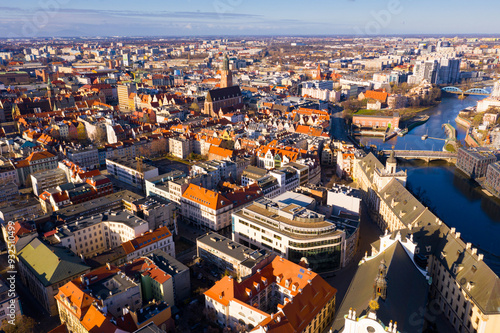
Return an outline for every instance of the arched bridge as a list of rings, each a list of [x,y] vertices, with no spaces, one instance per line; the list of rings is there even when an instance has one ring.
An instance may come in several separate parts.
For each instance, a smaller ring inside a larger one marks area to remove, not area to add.
[[[457,157],[457,153],[448,152],[444,151],[436,151],[422,150],[423,151],[416,150],[396,150],[394,151],[396,159],[397,158],[410,160],[413,159],[419,159],[428,162],[435,160],[443,160],[451,163],[456,161]],[[389,156],[392,150],[384,150],[380,152],[385,156]]]
[[[446,87],[442,88],[442,92],[443,91],[454,94],[465,95],[478,95],[489,96],[490,92],[484,89],[478,88],[473,88],[466,91],[464,91],[458,87],[450,86],[451,87]]]

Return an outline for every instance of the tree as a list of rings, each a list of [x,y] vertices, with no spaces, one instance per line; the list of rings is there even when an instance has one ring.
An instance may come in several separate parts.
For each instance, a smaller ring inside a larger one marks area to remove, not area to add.
[[[34,330],[35,322],[33,318],[25,316],[18,316],[15,321],[14,325],[13,325],[9,323],[5,320],[2,324],[1,329],[6,333],[32,333]]]
[[[482,123],[483,119],[483,115],[485,114],[481,113],[479,113],[475,115],[472,121],[472,125],[475,127],[479,126]]]
[[[366,107],[366,103],[367,103],[366,99],[361,101],[358,100],[354,98],[349,100],[348,100],[341,103],[343,107],[347,114],[351,114],[355,112],[356,112],[364,107]]]
[[[207,320],[208,320],[211,322],[215,322],[217,315],[214,309],[210,307],[205,307],[203,310],[203,314]]]
[[[234,329],[234,331],[238,333],[242,333],[247,332],[247,328],[245,324],[245,323],[240,320],[239,321],[239,322],[235,324]]]
[[[98,145],[103,145],[107,143],[107,134],[106,130],[102,127],[100,126],[96,126],[95,130],[91,137],[90,138],[92,142]]]

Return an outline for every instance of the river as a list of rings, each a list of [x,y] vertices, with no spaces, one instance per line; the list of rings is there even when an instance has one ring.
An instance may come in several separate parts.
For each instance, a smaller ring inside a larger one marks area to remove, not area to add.
[[[498,239],[500,232],[500,200],[492,198],[483,193],[478,185],[456,169],[454,165],[438,161],[427,164],[420,161],[403,162],[400,166],[408,171],[408,186],[420,193],[425,200],[439,217],[450,227],[455,227],[461,233],[464,240],[473,243],[478,250],[485,255],[485,262],[500,276],[500,243]],[[446,135],[441,125],[450,122],[457,130],[458,140],[463,140],[466,134],[465,129],[457,125],[454,120],[460,111],[467,107],[476,105],[477,101],[485,97],[468,97],[462,101],[455,96],[444,96],[440,104],[424,112],[430,116],[427,123],[416,128],[403,137],[396,137],[384,143],[382,139],[365,137],[360,140],[364,145],[375,145],[380,149],[390,149],[393,145],[395,149],[412,150],[442,150],[445,141]],[[420,138],[426,133],[430,137],[424,141]]]

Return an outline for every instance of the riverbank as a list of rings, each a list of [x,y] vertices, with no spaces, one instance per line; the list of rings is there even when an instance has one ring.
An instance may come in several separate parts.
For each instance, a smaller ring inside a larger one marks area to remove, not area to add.
[[[418,193],[424,203],[428,203],[435,214],[448,225],[455,228],[462,233],[462,237],[473,244],[479,251],[485,255],[485,261],[496,273],[500,275],[500,244],[497,240],[497,236],[500,232],[500,200],[485,193],[479,183],[469,178],[452,164],[441,161],[435,161],[428,163],[420,161],[404,161],[400,163],[400,167],[407,170],[409,187]]]
[[[395,112],[398,112],[401,119],[400,120],[401,122],[408,121],[423,112],[433,107],[434,106],[429,106],[425,107],[406,108],[400,109],[384,109],[378,110],[362,109],[352,114],[355,115],[369,115],[386,116],[391,115]]]

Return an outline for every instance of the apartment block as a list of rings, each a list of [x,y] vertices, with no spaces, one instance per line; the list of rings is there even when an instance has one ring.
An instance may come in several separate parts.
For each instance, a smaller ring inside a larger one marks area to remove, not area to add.
[[[120,181],[145,191],[145,180],[158,176],[158,169],[139,160],[125,157],[117,158],[106,159],[106,167],[109,173],[110,174]]]
[[[34,173],[30,175],[34,194],[39,197],[46,189],[57,187],[56,186],[64,184],[68,182],[67,176],[64,170],[59,168],[54,169],[46,170]]]
[[[234,277],[240,281],[256,273],[257,269],[261,268],[275,257],[269,250],[255,250],[233,241],[215,232],[209,232],[197,238],[197,256],[203,260],[205,264],[220,274],[224,274],[227,271]]]
[[[28,289],[31,295],[39,302],[43,309],[52,315],[57,315],[57,305],[54,297],[57,293],[57,288],[87,272],[90,271],[90,267],[86,266],[78,256],[64,248],[46,244],[36,237],[18,252],[18,269],[21,280]]]
[[[113,211],[79,219],[71,223],[67,223],[53,231],[45,234],[47,237],[51,237],[53,242],[68,248],[77,255],[89,258],[106,251],[111,248],[117,247],[140,236],[148,231],[148,222],[125,211]]]
[[[493,163],[489,164],[487,170],[485,183],[488,190],[494,195],[498,197],[500,197],[500,162],[495,162],[497,163]]]
[[[92,169],[96,169],[100,167],[99,158],[99,150],[94,147],[91,146],[87,147],[68,149],[66,153],[67,158],[72,162],[80,166],[80,167],[84,167]]]
[[[456,167],[460,170],[472,178],[478,178],[486,176],[488,165],[497,161],[496,156],[487,148],[474,148],[470,149],[464,148],[460,148],[458,151]]]

